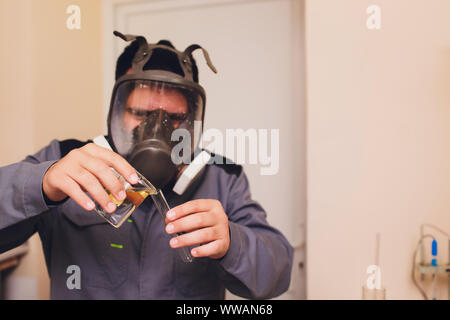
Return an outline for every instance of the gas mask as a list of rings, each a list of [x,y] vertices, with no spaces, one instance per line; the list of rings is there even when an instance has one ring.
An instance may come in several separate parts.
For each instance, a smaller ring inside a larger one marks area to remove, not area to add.
[[[126,74],[117,79],[113,91],[108,119],[108,131],[111,147],[126,159],[133,167],[147,178],[156,188],[163,188],[177,176],[187,159],[191,160],[201,138],[202,124],[199,132],[195,132],[194,122],[198,121],[203,124],[206,97],[204,89],[193,79],[193,63],[192,52],[197,49],[201,49],[209,67],[213,72],[217,72],[210,60],[208,53],[198,45],[192,45],[182,52],[163,44],[148,44],[143,36],[124,35],[115,30],[114,34],[126,41],[137,41],[139,47],[132,61],[131,68]],[[151,59],[155,49],[159,49],[159,55],[164,49],[176,54],[182,75],[171,71],[155,69],[147,69],[147,63],[152,64]],[[174,153],[174,147],[180,143],[190,144],[182,148],[183,151]],[[177,137],[188,135],[188,138],[180,142]],[[176,134],[177,129],[182,134]]]

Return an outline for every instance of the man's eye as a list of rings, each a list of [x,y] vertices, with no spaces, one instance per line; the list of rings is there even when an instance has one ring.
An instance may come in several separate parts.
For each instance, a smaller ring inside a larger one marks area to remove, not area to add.
[[[127,113],[131,114],[131,115],[136,117],[143,118],[147,116],[149,111],[141,109],[136,109],[128,107],[127,106],[126,111]]]
[[[144,118],[149,116],[153,111],[142,109],[127,107],[126,106],[125,111],[126,112],[134,117],[144,119]],[[183,121],[186,119],[187,115],[186,113],[168,113],[169,118],[173,121]]]
[[[186,113],[170,113],[169,116],[172,121],[182,121],[186,119],[187,115]]]

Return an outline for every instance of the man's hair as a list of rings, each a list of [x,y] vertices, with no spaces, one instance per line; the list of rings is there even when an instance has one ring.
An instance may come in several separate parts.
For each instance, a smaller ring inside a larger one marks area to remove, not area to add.
[[[144,70],[163,70],[172,72],[180,75],[185,76],[179,62],[178,57],[174,52],[160,48],[155,48],[149,60],[144,66]],[[131,44],[127,46],[117,60],[115,76],[116,80],[125,74],[131,68],[133,59],[139,47],[139,43],[135,39]],[[198,70],[195,59],[192,56],[192,62],[193,80],[198,84]],[[157,43],[175,48],[171,42],[167,40],[161,40]]]

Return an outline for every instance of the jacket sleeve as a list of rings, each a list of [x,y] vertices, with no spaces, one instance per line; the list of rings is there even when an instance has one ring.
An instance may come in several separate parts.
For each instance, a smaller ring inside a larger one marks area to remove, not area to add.
[[[230,246],[227,253],[218,263],[221,269],[220,276],[227,289],[234,294],[251,299],[267,299],[275,297],[286,291],[289,286],[293,260],[293,249],[285,237],[277,230],[268,224],[265,211],[259,204],[251,199],[248,181],[242,170],[229,187],[231,191],[225,210],[229,218],[230,240]]]
[[[0,253],[11,249],[25,242],[36,230],[36,224],[39,220],[39,215],[49,210],[49,208],[44,199],[42,188],[42,182],[44,174],[53,163],[56,162],[60,154],[58,141],[53,140],[50,145],[44,148],[34,155],[26,157],[23,161],[0,168]]]

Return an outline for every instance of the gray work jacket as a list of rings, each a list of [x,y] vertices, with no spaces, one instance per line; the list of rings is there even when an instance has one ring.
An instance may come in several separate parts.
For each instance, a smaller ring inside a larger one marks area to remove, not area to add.
[[[0,253],[22,244],[33,234],[39,232],[51,281],[51,299],[224,299],[225,287],[231,292],[242,297],[263,299],[275,297],[286,291],[290,283],[293,249],[284,236],[266,222],[266,213],[260,205],[251,199],[248,182],[241,165],[208,165],[202,174],[181,197],[169,189],[164,191],[168,203],[172,207],[193,199],[219,199],[228,216],[231,242],[228,253],[221,259],[197,258],[191,263],[184,263],[169,245],[170,236],[165,233],[163,220],[156,210],[149,196],[119,229],[114,228],[94,212],[86,211],[70,199],[58,205],[50,205],[45,201],[42,189],[42,179],[48,168],[71,149],[82,146],[81,142],[74,140],[59,141],[53,140],[49,145],[21,162],[0,168]]]

